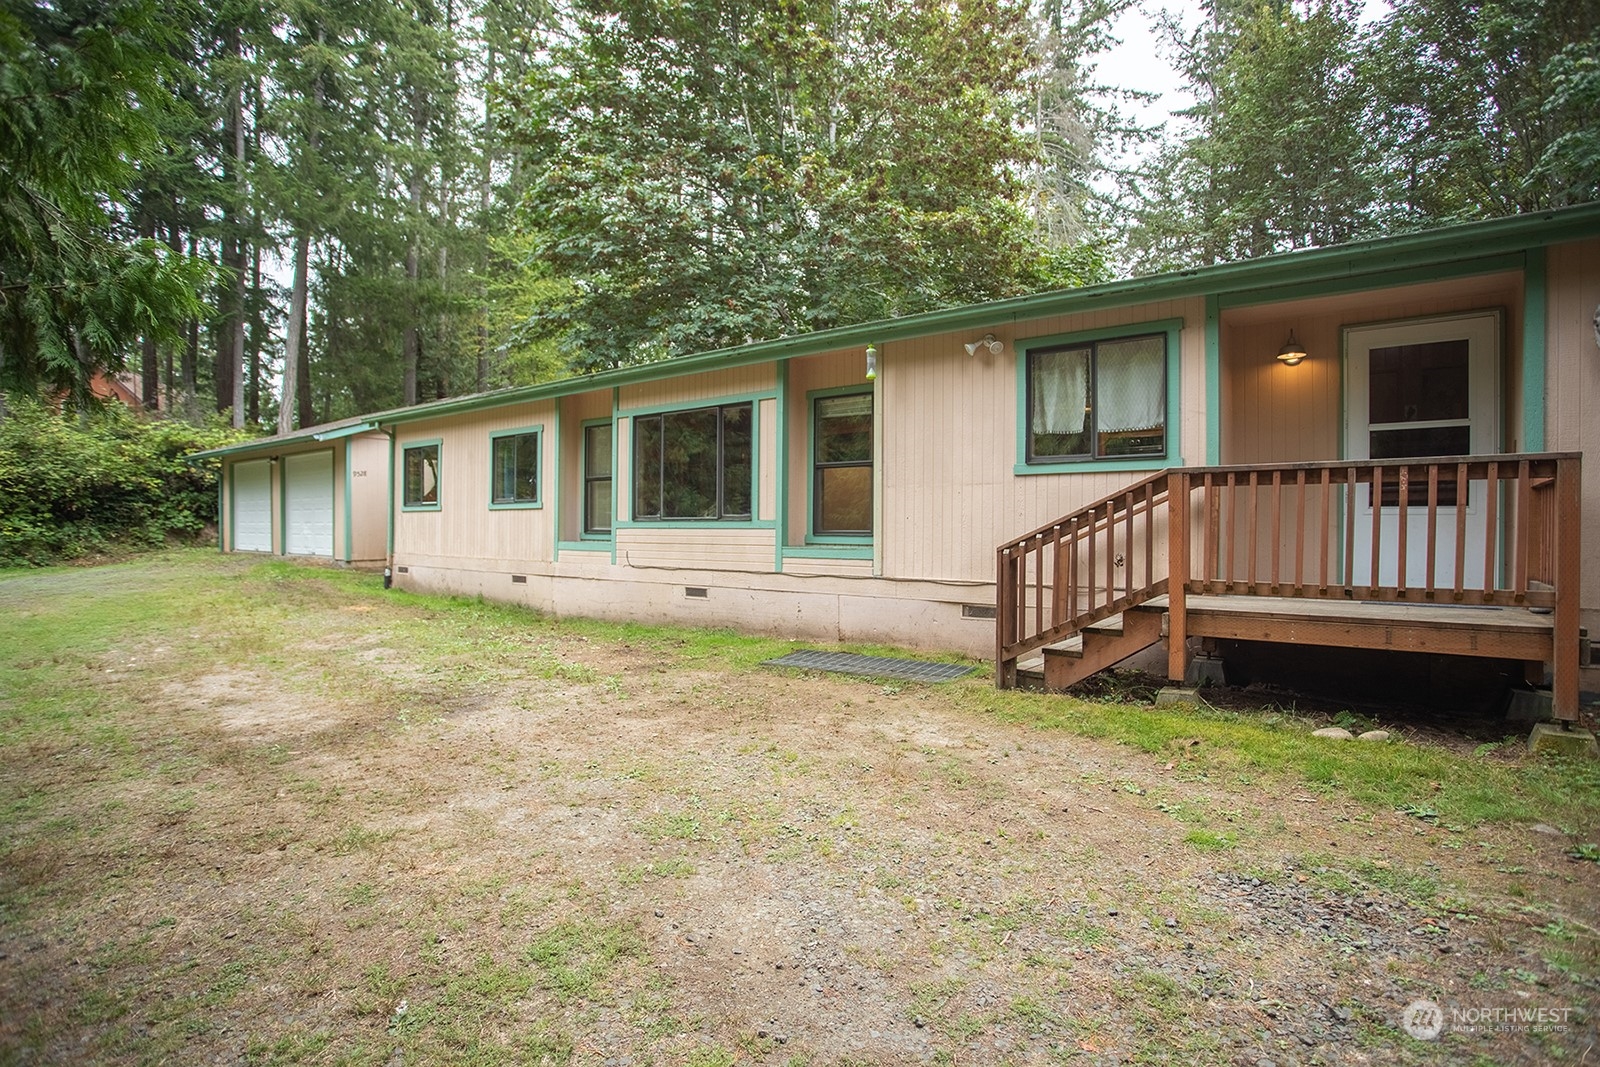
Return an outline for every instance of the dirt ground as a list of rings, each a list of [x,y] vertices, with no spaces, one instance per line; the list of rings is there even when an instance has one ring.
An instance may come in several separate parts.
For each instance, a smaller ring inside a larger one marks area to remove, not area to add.
[[[139,642],[99,657],[100,683],[138,710],[115,713],[134,740],[108,750],[87,733],[7,753],[7,772],[27,775],[34,802],[10,813],[0,928],[0,1062],[776,1064],[1344,1064],[1595,1061],[1597,979],[1579,949],[1595,937],[1597,864],[1568,858],[1572,839],[1550,826],[1458,829],[1190,760],[1181,745],[1164,757],[983,715],[981,681],[925,688],[828,675],[699,667],[665,644],[571,636],[550,625],[420,658],[372,602],[310,584],[291,616],[315,621],[316,640],[263,637],[267,654],[196,664],[180,648]],[[1401,1029],[1406,1005],[1425,998],[1443,1006],[1443,1038],[1420,1042]]]

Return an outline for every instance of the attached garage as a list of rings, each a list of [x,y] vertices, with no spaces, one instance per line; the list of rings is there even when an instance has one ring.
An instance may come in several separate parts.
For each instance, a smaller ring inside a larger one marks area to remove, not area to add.
[[[332,557],[334,545],[333,453],[329,450],[287,456],[283,459],[285,554]]]
[[[271,465],[268,459],[234,463],[232,470],[233,499],[232,504],[232,546],[235,551],[272,552]]]

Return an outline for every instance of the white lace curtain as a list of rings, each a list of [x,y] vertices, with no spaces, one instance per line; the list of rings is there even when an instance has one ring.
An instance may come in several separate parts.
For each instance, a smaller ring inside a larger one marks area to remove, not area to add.
[[[1157,336],[1101,343],[1098,347],[1095,428],[1102,433],[1155,429],[1164,426],[1165,337]],[[1090,400],[1091,349],[1087,347],[1034,354],[1033,359],[1033,431],[1046,434],[1076,434],[1083,431]]]

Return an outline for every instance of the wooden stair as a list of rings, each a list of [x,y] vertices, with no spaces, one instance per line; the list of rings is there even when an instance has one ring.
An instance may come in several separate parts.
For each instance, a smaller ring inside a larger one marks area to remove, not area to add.
[[[1162,638],[1162,621],[1165,609],[1163,605],[1155,608],[1134,608],[1090,625],[1071,637],[1041,650],[1042,658],[1019,664],[1019,673],[1026,676],[1023,680],[1048,690],[1063,690],[1158,643]]]

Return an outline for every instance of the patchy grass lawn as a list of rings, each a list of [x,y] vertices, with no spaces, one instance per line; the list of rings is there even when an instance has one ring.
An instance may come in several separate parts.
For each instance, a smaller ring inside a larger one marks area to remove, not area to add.
[[[553,621],[510,608],[383,591],[376,577],[191,551],[110,566],[0,574],[0,1063],[538,1064],[1535,1063],[1593,1059],[1600,969],[1600,769],[1530,760],[1515,745],[1322,743],[1296,715],[1173,709],[994,691],[986,674],[936,687],[758,669],[790,644],[715,632]],[[1439,1003],[1447,1025],[1436,1042],[1403,1032],[1402,1010],[1421,998]]]

